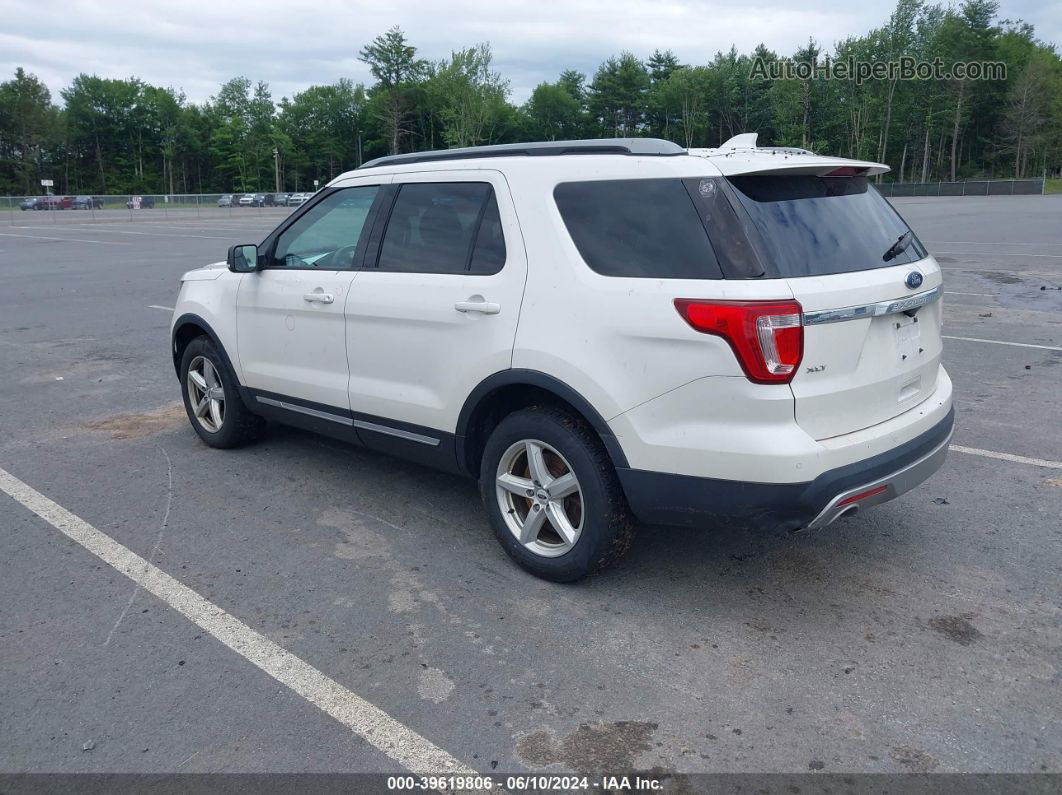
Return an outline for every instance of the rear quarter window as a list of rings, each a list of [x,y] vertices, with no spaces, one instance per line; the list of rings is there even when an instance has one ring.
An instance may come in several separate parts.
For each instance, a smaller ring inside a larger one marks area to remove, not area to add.
[[[561,183],[554,189],[554,197],[564,223],[582,258],[592,270],[605,276],[678,279],[721,279],[722,273],[697,209],[680,179],[643,179]]]

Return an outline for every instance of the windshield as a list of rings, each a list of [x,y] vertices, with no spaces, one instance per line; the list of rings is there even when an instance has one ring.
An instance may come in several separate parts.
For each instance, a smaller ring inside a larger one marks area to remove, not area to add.
[[[910,228],[865,177],[825,177],[810,175],[753,175],[729,177],[730,182],[759,235],[767,275],[782,278],[834,274],[907,264],[928,256],[924,247],[915,236],[905,250],[886,260],[885,255]]]

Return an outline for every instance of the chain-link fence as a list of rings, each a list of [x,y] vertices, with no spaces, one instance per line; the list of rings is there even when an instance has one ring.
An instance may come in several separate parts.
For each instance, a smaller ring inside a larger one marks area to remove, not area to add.
[[[991,196],[1014,195],[1037,195],[1045,193],[1045,180],[1041,179],[975,180],[949,182],[945,181],[918,183],[893,183],[885,182],[875,185],[882,194],[889,197],[930,196]]]
[[[204,194],[64,195],[0,197],[0,222],[8,225],[105,221],[137,221],[247,217],[254,214],[282,217],[307,201],[314,193]]]
[[[158,219],[246,217],[252,213],[280,218],[312,197],[312,192],[291,193],[211,194],[65,195],[0,197],[0,222],[12,226],[24,223],[68,222],[76,217],[76,221],[146,221]],[[928,196],[989,196],[1041,194],[1045,192],[1045,179],[1026,180],[973,180],[957,182],[896,183],[884,182],[877,185],[880,192],[889,197]]]

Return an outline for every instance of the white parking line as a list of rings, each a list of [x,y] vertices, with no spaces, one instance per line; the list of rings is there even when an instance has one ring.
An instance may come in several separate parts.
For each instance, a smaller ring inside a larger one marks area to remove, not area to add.
[[[171,307],[160,305],[148,305],[148,308],[152,308],[166,311],[173,312],[175,307]]]
[[[1021,347],[1057,351],[1062,351],[1062,347],[1006,341],[958,336],[941,335],[945,339],[994,344]]]
[[[225,240],[229,240],[230,237],[207,236],[177,232],[149,231],[139,231],[121,230],[99,225],[94,226],[95,231],[127,235],[152,236],[152,237],[167,236],[185,238],[195,238]],[[35,227],[22,226],[13,228],[27,229],[31,229]],[[54,228],[50,231],[59,231],[64,228]],[[60,238],[65,240],[70,238]]]
[[[991,252],[991,254],[986,254],[981,256],[1035,257],[1042,258],[1062,258],[1062,255],[1027,253],[995,252]],[[967,252],[960,252],[944,250],[939,250],[932,252],[935,254],[970,254]]]
[[[164,602],[242,657],[350,729],[357,735],[412,772],[423,775],[438,774],[476,775],[457,759],[309,664],[264,636],[127,548],[4,470],[0,468],[0,490],[47,522],[69,538]]]
[[[1052,247],[1062,245],[1062,243],[1034,242],[1019,243],[1015,242],[990,242],[968,241],[929,241],[922,241],[929,245],[967,245],[990,246],[1031,246]]]
[[[1041,459],[1022,456],[1017,455],[955,445],[950,445],[948,449],[958,452],[1017,463],[1027,464],[1045,468],[1062,469],[1062,462],[1058,462]]]
[[[91,243],[107,245],[134,245],[130,242],[103,241],[69,238],[63,238],[46,236],[32,235],[26,235],[10,233],[0,233],[0,236],[22,238],[46,240],[65,242],[70,242]]]
[[[944,291],[944,295],[962,295],[967,296],[990,297],[994,297],[994,294],[982,293],[963,292],[951,291]]]

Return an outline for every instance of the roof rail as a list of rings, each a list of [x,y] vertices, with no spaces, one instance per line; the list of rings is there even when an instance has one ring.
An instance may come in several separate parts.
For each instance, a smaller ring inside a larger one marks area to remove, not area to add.
[[[482,146],[418,152],[380,157],[364,163],[360,169],[383,166],[438,161],[513,156],[542,156],[608,154],[663,156],[686,155],[687,150],[676,144],[662,139],[648,138],[615,138],[560,141],[550,141]]]

